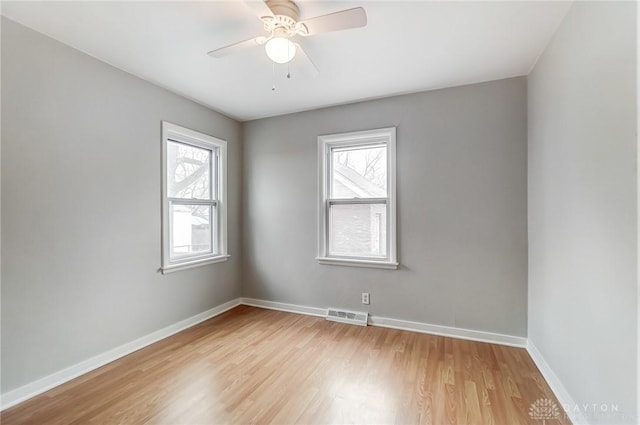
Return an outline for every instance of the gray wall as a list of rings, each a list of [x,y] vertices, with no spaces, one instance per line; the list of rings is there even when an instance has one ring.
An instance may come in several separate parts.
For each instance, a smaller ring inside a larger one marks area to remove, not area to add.
[[[373,315],[522,336],[526,335],[527,323],[526,102],[526,79],[516,78],[397,97],[247,122],[244,126],[244,244],[244,296],[325,308],[330,306],[361,310],[360,292],[371,292],[370,311]],[[317,264],[317,135],[385,127],[397,126],[398,248],[401,268],[394,271]]]
[[[8,20],[2,19],[2,310],[2,393],[10,390],[240,296],[239,267],[239,219],[241,156],[239,145],[242,130],[237,122],[150,84]],[[229,240],[231,261],[162,276],[158,271],[160,264],[160,120],[173,122],[229,141]]]
[[[529,141],[529,336],[577,403],[614,403],[629,416],[636,413],[637,312],[636,239],[636,28],[634,3],[610,3],[576,2],[528,79]],[[597,415],[589,408],[588,419],[594,423],[636,423],[633,419],[610,415]]]

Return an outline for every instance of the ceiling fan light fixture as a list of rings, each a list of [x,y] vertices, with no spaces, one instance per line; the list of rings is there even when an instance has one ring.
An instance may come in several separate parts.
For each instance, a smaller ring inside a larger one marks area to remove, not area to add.
[[[288,38],[280,37],[274,37],[267,42],[265,46],[265,50],[268,57],[274,62],[281,64],[287,63],[293,59],[296,53],[296,48],[295,44],[291,42]]]

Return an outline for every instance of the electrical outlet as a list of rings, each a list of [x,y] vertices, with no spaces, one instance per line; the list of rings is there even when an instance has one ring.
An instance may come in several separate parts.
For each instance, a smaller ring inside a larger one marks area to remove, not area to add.
[[[368,305],[370,304],[370,300],[369,293],[362,293],[362,304]]]

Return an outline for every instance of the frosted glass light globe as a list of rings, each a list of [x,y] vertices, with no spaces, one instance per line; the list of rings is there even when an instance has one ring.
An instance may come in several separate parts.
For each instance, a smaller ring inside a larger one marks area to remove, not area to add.
[[[289,39],[281,37],[274,37],[267,42],[265,46],[265,50],[268,57],[273,61],[277,63],[282,64],[286,63],[292,60],[296,53],[296,46]]]

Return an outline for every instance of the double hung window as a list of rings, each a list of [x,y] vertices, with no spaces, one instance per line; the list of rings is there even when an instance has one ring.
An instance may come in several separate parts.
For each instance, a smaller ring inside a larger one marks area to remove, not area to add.
[[[330,264],[397,269],[396,246],[395,178],[395,127],[375,130],[322,136],[318,138],[319,161],[319,250],[318,261],[323,264]]]
[[[162,235],[163,254],[162,268],[163,272],[172,271],[228,259],[226,243],[226,142],[216,138],[165,122],[162,122],[162,163],[163,173],[162,196],[163,200],[162,211],[163,230]]]

